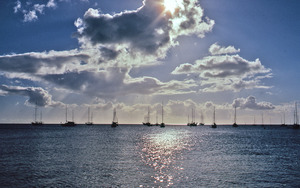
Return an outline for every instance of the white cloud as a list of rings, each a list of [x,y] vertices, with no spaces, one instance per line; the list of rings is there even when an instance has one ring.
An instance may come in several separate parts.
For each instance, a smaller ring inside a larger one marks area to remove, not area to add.
[[[226,48],[223,47],[213,51],[218,55],[207,56],[201,59],[197,60],[194,64],[186,63],[179,65],[181,66],[176,67],[172,74],[198,74],[202,80],[201,79],[202,92],[213,92],[229,90],[235,91],[239,91],[245,89],[263,88],[266,89],[271,87],[260,84],[262,79],[271,77],[271,69],[265,68],[262,64],[258,58],[254,61],[250,61],[243,58],[236,54],[232,55],[219,55],[225,52],[229,52],[240,51],[235,49],[234,47]],[[211,45],[216,47],[216,44]]]
[[[240,52],[240,49],[236,49],[234,46],[222,47],[219,45],[217,44],[219,43],[214,43],[214,44],[210,46],[209,51],[212,54],[210,55],[215,55],[230,54],[234,54]]]
[[[56,8],[57,6],[56,2],[54,1],[56,0],[49,0],[47,4],[46,3],[46,7],[51,8]]]
[[[24,22],[31,22],[37,20],[38,18],[36,14],[36,12],[37,11],[33,10],[28,12],[24,11]]]
[[[35,11],[40,12],[38,13],[43,14],[45,6],[46,5],[40,4],[35,4],[33,7]]]
[[[22,7],[22,5],[20,1],[16,1],[16,6],[12,9],[14,9],[14,13],[22,12],[24,18],[23,21],[26,22],[30,22],[38,20],[38,14],[44,14],[45,7],[46,8],[56,8],[57,6],[55,0],[49,0],[47,3],[43,4],[33,4],[30,1],[26,2],[25,6]]]
[[[239,107],[243,109],[260,110],[271,110],[275,109],[275,107],[272,103],[268,102],[256,102],[256,98],[254,96],[250,96],[246,98],[238,98],[234,100],[232,106],[234,106]]]
[[[21,6],[22,8],[21,3],[19,0],[15,2],[16,6],[14,8],[14,13],[16,13],[21,10]]]
[[[55,106],[63,104],[52,100],[52,97],[47,91],[40,87],[28,87],[14,86],[0,85],[0,91],[3,92],[4,95],[19,95],[29,97],[29,98],[27,101],[28,103],[35,104],[39,106]]]

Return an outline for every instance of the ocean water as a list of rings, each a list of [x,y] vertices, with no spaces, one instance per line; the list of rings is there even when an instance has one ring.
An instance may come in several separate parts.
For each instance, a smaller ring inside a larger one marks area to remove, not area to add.
[[[75,127],[62,127],[58,125],[44,125],[40,127],[35,127],[28,125],[0,125],[0,187],[7,187],[300,187],[300,131],[277,126],[266,126],[266,130],[260,126],[242,126],[235,128],[228,126],[220,126],[216,129],[212,129],[208,126],[189,127],[183,126],[150,127],[133,125],[122,125],[116,128],[112,128],[108,125],[97,125],[91,126],[79,125]]]

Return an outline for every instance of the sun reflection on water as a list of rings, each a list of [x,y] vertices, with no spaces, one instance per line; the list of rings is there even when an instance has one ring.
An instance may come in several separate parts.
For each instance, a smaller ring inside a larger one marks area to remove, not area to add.
[[[182,162],[183,152],[190,149],[189,144],[188,134],[179,133],[174,130],[165,130],[167,131],[156,133],[148,134],[144,136],[143,141],[141,156],[144,163],[154,169],[154,175],[151,177],[154,178],[154,183],[162,184],[168,186],[174,185],[173,184],[174,175],[179,174],[179,171],[184,169],[181,167],[180,160]]]

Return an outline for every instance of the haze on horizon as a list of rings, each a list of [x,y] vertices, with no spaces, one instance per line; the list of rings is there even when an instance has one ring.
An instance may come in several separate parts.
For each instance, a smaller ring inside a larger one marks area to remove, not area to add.
[[[192,108],[196,110],[196,121],[200,123],[200,113],[204,113],[204,120],[206,124],[212,123],[212,110],[216,107],[217,123],[231,124],[233,120],[234,106],[237,106],[238,116],[237,120],[239,124],[252,123],[255,116],[257,124],[261,122],[261,114],[264,114],[265,123],[280,124],[284,113],[286,117],[286,123],[293,123],[294,102],[299,101],[299,89],[297,85],[300,78],[299,70],[300,28],[299,20],[300,16],[298,9],[300,2],[296,0],[275,0],[270,3],[258,0],[248,1],[230,0],[226,1],[208,0],[129,0],[125,2],[121,0],[102,1],[90,0],[49,0],[45,1],[29,0],[9,0],[0,2],[0,16],[1,20],[0,35],[0,123],[12,122],[25,123],[32,121],[35,103],[43,113],[43,122],[48,123],[57,123],[65,120],[65,105],[75,111],[75,122],[82,123],[86,122],[88,106],[93,113],[95,123],[110,123],[112,119],[112,110],[116,107],[120,123],[142,123],[149,106],[151,110],[151,119],[154,124],[156,115],[160,118],[162,102],[165,110],[165,123],[170,124],[185,124]]]

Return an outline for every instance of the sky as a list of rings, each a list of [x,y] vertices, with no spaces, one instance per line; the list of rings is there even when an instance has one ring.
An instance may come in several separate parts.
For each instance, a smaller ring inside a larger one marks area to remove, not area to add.
[[[233,122],[234,107],[237,106],[237,120],[238,124],[255,123],[283,123],[293,123],[294,104],[299,100],[299,82],[300,16],[298,0],[249,1],[243,0],[128,0],[9,0],[0,2],[0,123],[27,123],[34,120],[34,107],[38,106],[38,113],[42,113],[42,120],[46,123],[57,123],[65,121],[65,108],[68,107],[68,117],[74,111],[74,122],[83,123],[87,121],[87,109],[91,108],[94,123],[111,123],[114,109],[116,109],[119,123],[142,123],[150,107],[150,122],[161,122],[161,107],[164,106],[164,123],[169,124],[186,124],[193,109],[195,110],[195,121],[200,122],[203,113],[205,124],[211,124],[214,106],[216,108],[216,124],[229,124]]]

